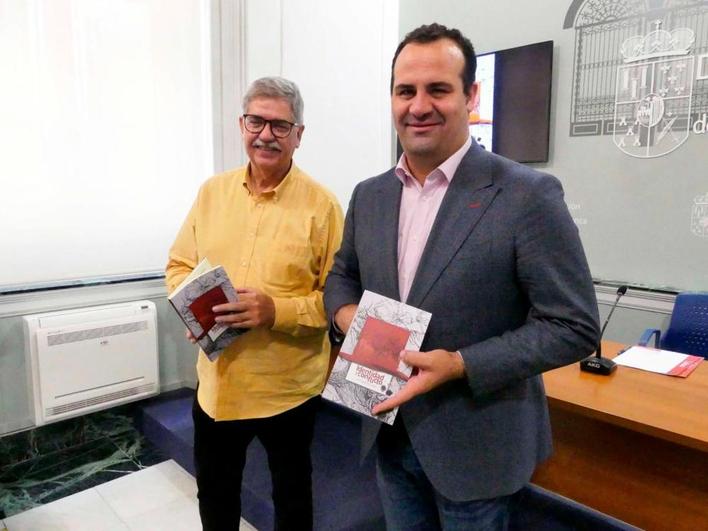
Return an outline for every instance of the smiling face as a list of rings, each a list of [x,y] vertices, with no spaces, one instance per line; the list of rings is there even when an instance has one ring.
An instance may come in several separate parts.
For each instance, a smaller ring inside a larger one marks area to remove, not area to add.
[[[277,138],[273,135],[270,125],[266,124],[261,133],[252,133],[246,130],[242,116],[239,121],[245,149],[254,173],[264,175],[272,179],[282,180],[285,176],[290,167],[294,151],[299,147],[304,126],[295,126],[287,138]],[[291,122],[295,122],[291,107],[287,99],[262,97],[255,98],[249,103],[245,114],[257,115],[267,120],[285,120]]]
[[[469,136],[468,118],[477,88],[474,83],[466,94],[463,88],[462,74],[465,62],[462,50],[451,40],[444,38],[428,43],[409,42],[400,52],[393,69],[392,112],[395,126],[410,168],[418,178],[421,171],[424,177],[458,150],[466,141]]]

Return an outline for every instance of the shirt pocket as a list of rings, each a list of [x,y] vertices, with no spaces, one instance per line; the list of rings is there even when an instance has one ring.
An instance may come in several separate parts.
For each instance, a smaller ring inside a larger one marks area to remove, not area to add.
[[[303,295],[308,293],[313,289],[316,276],[314,265],[314,259],[311,247],[299,242],[278,242],[273,244],[263,267],[264,274],[263,281],[271,290],[280,295]]]

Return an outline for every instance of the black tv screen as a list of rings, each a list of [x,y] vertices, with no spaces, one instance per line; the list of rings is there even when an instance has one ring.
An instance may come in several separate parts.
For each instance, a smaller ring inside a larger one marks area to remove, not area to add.
[[[553,40],[478,55],[476,80],[479,84],[478,101],[470,117],[470,133],[485,149],[519,162],[548,162],[549,151],[550,111],[553,51]]]

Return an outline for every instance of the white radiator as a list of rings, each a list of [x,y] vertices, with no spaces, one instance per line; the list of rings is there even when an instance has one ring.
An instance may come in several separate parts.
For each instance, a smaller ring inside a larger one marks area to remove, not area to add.
[[[159,393],[159,380],[156,315],[155,305],[150,300],[24,316],[25,344],[31,372],[31,386],[33,391],[35,424],[41,425],[98,410]]]

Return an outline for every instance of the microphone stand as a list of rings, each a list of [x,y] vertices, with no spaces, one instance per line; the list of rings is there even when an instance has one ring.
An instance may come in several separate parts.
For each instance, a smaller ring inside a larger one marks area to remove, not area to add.
[[[628,289],[626,285],[618,287],[616,299],[607,317],[601,330],[600,339],[594,356],[591,356],[581,361],[580,366],[581,371],[589,372],[602,375],[610,375],[616,368],[615,362],[607,358],[603,358],[601,352],[601,343],[603,335],[613,313],[616,308],[621,297],[625,294]]]

